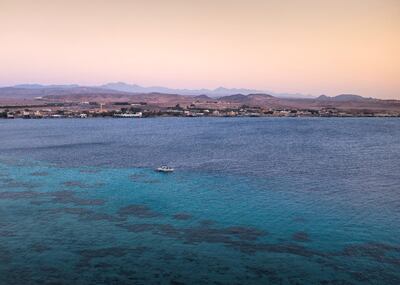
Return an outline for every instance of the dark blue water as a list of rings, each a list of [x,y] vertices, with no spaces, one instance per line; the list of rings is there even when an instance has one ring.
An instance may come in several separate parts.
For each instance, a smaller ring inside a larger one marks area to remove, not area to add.
[[[66,120],[0,120],[0,284],[400,284],[400,119],[348,118],[158,118],[135,120],[112,119]],[[176,171],[169,175],[153,172],[154,168],[162,164],[174,166]]]

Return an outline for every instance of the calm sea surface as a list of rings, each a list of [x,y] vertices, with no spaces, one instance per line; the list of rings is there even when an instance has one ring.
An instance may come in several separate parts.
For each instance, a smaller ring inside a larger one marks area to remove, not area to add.
[[[157,118],[153,119],[110,119],[0,120],[0,284],[396,284],[400,284],[400,119],[357,118]],[[157,173],[152,169],[166,163],[177,169],[171,174]]]

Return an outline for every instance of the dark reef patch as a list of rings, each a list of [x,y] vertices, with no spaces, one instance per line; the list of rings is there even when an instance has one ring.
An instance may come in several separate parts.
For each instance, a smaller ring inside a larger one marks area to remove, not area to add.
[[[141,173],[137,173],[135,174],[129,175],[129,179],[133,182],[140,182],[147,177],[145,174]]]
[[[137,173],[129,176],[129,179],[133,182],[139,183],[152,184],[156,184],[161,182],[160,180],[156,179],[151,179],[145,174],[141,173]]]
[[[178,214],[174,214],[173,217],[174,219],[179,220],[188,220],[192,218],[192,215],[185,213],[176,213]]]
[[[260,267],[252,266],[246,266],[246,270],[250,273],[254,275],[258,278],[267,278],[269,282],[270,282],[273,284],[281,284],[283,283],[283,279],[279,277],[278,273],[276,270],[269,268]]]
[[[89,199],[79,198],[75,196],[75,192],[66,190],[63,191],[49,192],[48,195],[54,198],[50,201],[56,203],[61,203],[66,204],[70,203],[79,206],[85,206],[102,205],[106,202],[105,201],[101,199]]]
[[[238,249],[244,241],[248,242],[247,246],[254,248],[254,244],[249,242],[256,240],[261,237],[266,235],[267,233],[254,228],[238,226],[234,227],[219,228],[204,226],[198,226],[190,228],[182,228],[176,227],[170,224],[153,224],[149,223],[147,224],[120,224],[119,226],[124,228],[129,231],[137,233],[142,232],[150,232],[154,234],[175,238],[189,244],[208,243],[220,243]]]
[[[292,239],[295,241],[300,242],[310,242],[311,240],[309,236],[306,232],[304,232],[300,231],[302,232],[297,232],[292,235]]]
[[[22,199],[30,199],[39,197],[42,195],[38,192],[30,191],[22,191],[16,192],[10,191],[6,191],[4,192],[0,192],[0,199],[9,199],[13,200]]]
[[[190,243],[199,243],[203,242],[214,243],[220,243],[229,244],[235,240],[239,239],[240,240],[256,239],[263,234],[257,231],[250,228],[231,228],[233,227],[218,229],[220,228],[202,227],[195,227],[183,230],[185,242]]]
[[[57,274],[59,273],[59,269],[54,267],[48,266],[44,266],[40,268],[41,271],[46,273],[49,274]]]
[[[322,285],[352,285],[355,283],[352,283],[346,280],[340,279],[334,279],[330,280],[323,280],[319,281],[319,284]]]
[[[158,230],[157,224],[120,224],[117,226],[119,226],[131,232],[137,233],[144,232],[156,232],[157,228]]]
[[[206,220],[204,220],[200,221],[200,226],[202,226],[207,227],[212,225],[216,223],[215,221],[208,219]]]
[[[380,243],[374,242],[369,242],[371,243],[357,244],[347,246],[338,254],[339,256],[356,257],[363,257],[369,258],[379,263],[386,263],[391,264],[396,266],[400,266],[400,246],[395,246],[387,244]]]
[[[31,176],[35,176],[40,177],[48,176],[50,174],[47,172],[42,171],[39,171],[31,173]]]
[[[12,261],[12,256],[11,252],[7,249],[1,246],[0,247],[0,263],[5,264],[6,264]]]
[[[63,182],[62,184],[67,187],[73,187],[84,188],[88,188],[87,184],[84,183],[79,181],[65,181],[67,182]]]
[[[225,228],[224,229],[225,234],[233,235],[237,237],[241,240],[255,240],[262,236],[264,236],[268,233],[265,231],[259,230],[255,228],[250,227],[238,226],[233,226]]]
[[[133,254],[137,256],[139,256],[149,249],[146,247],[129,248],[119,247],[110,247],[108,248],[92,249],[88,249],[82,250],[78,252],[81,258],[78,264],[77,265],[78,268],[90,266],[91,261],[94,259],[108,257],[120,257],[124,256],[128,254]]]
[[[278,243],[274,244],[260,243],[255,243],[239,241],[233,241],[226,245],[231,247],[240,251],[247,254],[253,254],[261,252],[270,252],[275,253],[290,254],[304,257],[308,258],[315,257],[324,257],[328,256],[325,253],[315,250],[310,249],[299,245],[287,243]]]
[[[400,284],[400,277],[392,274],[388,272],[384,272],[378,268],[373,268],[375,269],[370,269],[362,271],[359,271],[347,270],[347,272],[353,279],[363,283],[370,283],[370,280],[380,280],[380,284],[396,285]]]
[[[174,279],[170,281],[170,285],[185,285],[188,284],[177,280],[176,279],[175,281]]]
[[[35,252],[40,253],[53,249],[49,246],[41,243],[36,243],[31,245],[31,249]]]
[[[62,185],[69,188],[75,188],[86,189],[90,189],[97,188],[105,186],[105,184],[101,182],[99,182],[91,184],[86,183],[79,181],[65,181],[67,182],[63,182]]]
[[[142,205],[132,204],[134,205],[130,205],[120,208],[117,213],[117,214],[122,217],[134,216],[140,218],[152,218],[161,216],[161,214],[152,210],[148,207],[146,205]]]
[[[100,213],[89,209],[83,208],[57,208],[59,209],[54,209],[50,211],[53,213],[64,213],[78,216],[80,220],[91,221],[96,221],[105,220],[111,222],[118,222],[123,220],[119,217],[116,217],[112,215],[110,215],[106,213]]]
[[[4,175],[2,176],[7,178],[0,178],[0,182],[3,183],[9,183],[15,181],[15,180],[9,177],[7,176],[9,175]]]
[[[17,188],[29,189],[30,190],[40,187],[41,185],[37,183],[22,181],[18,181],[14,179],[10,178],[5,178],[7,179],[2,179],[3,187],[12,189]]]
[[[161,182],[160,180],[156,179],[147,179],[140,181],[141,183],[150,184],[157,184]]]
[[[112,266],[113,265],[105,262],[101,262],[94,265],[94,267],[98,269],[102,269],[111,268]]]
[[[296,223],[305,223],[307,220],[303,217],[299,217],[301,216],[293,218],[293,220],[292,221]]]
[[[0,237],[15,237],[16,235],[17,234],[13,231],[7,230],[0,230]]]
[[[93,174],[98,173],[101,171],[97,169],[93,169],[87,168],[89,169],[80,169],[79,171],[80,173],[89,174]]]
[[[163,253],[160,258],[162,260],[168,262],[178,259],[177,258],[175,255],[167,253]]]
[[[31,201],[31,204],[35,205],[39,205],[47,203],[61,203],[66,204],[70,203],[79,206],[89,206],[102,205],[106,202],[101,199],[90,199],[80,198],[75,196],[76,192],[66,190],[62,191],[48,192],[37,192],[29,190],[30,191],[10,191],[0,192],[0,199],[8,199],[12,200],[25,199],[33,199],[46,198],[50,197],[52,199],[49,201]]]

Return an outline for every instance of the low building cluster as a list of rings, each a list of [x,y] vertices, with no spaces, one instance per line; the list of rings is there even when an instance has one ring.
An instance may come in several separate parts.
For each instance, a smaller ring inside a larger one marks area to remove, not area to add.
[[[8,108],[0,108],[0,118],[10,119],[19,118],[30,119],[53,118],[83,118],[98,117],[131,118],[160,117],[166,116],[171,117],[400,117],[400,112],[376,112],[365,110],[341,110],[333,108],[309,109],[305,110],[299,109],[279,109],[265,108],[254,106],[245,106],[215,109],[209,108],[199,107],[193,104],[182,107],[179,104],[173,107],[167,107],[153,106],[141,103],[127,104],[116,103],[107,105],[103,104],[80,104],[78,108],[73,105],[60,105],[42,108],[36,106],[20,108],[16,107]]]

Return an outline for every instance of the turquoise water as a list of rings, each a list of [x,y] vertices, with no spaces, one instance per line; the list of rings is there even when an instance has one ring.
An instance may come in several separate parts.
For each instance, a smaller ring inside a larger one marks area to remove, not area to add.
[[[400,176],[400,121],[396,119],[166,119],[142,120],[28,120],[0,121],[0,284],[400,284]],[[177,170],[171,174],[156,173],[153,168],[163,163],[172,164]]]

